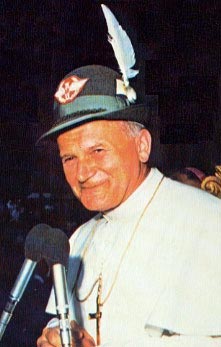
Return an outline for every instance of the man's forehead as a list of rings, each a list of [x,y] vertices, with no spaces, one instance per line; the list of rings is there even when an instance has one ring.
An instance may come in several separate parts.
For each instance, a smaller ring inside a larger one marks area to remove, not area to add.
[[[63,137],[75,136],[79,134],[82,134],[87,133],[88,135],[93,134],[93,135],[100,134],[101,134],[106,131],[111,132],[115,132],[119,130],[120,129],[122,130],[125,125],[126,123],[127,125],[127,121],[104,120],[103,120],[95,120],[97,121],[92,121],[66,131],[59,135],[58,138]]]
[[[98,121],[90,122],[68,131],[63,133],[57,138],[57,142],[60,148],[68,145],[73,146],[77,146],[83,148],[90,148],[98,145],[113,142],[118,140],[116,139],[122,140],[123,133],[124,121],[114,121],[100,120]]]

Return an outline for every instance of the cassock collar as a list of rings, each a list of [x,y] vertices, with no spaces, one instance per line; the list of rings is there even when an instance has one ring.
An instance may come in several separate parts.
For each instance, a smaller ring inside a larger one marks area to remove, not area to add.
[[[130,195],[128,199],[115,209],[110,211],[103,214],[103,216],[108,222],[115,221],[127,221],[134,218],[135,216],[139,216],[150,199],[151,199],[154,192],[163,175],[158,169],[152,168],[148,175],[145,179],[135,191]]]

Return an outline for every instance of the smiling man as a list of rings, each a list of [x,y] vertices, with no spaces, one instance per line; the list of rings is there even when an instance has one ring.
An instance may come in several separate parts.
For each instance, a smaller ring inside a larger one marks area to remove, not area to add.
[[[126,200],[147,176],[148,170],[146,163],[149,157],[151,140],[149,132],[145,129],[140,130],[137,136],[133,136],[129,127],[124,121],[107,121],[101,120],[88,123],[84,125],[60,135],[57,140],[63,165],[64,172],[67,180],[75,195],[88,210],[107,211],[116,207]],[[125,153],[130,154],[125,157]]]
[[[220,268],[221,258],[220,246],[221,242],[221,201],[209,194],[166,178],[159,170],[148,165],[151,148],[151,137],[148,127],[149,122],[148,105],[140,103],[131,105],[119,84],[120,75],[107,67],[93,65],[80,68],[72,72],[61,82],[55,95],[55,124],[40,139],[51,138],[57,142],[66,179],[74,194],[87,209],[98,212],[96,216],[78,229],[72,236],[70,240],[71,249],[67,280],[69,293],[70,314],[72,330],[73,346],[91,347],[96,345],[117,347],[170,346],[207,347],[221,344],[219,337],[221,333],[221,272]],[[56,320],[51,320],[36,343],[38,347],[59,347],[61,343]],[[47,313],[56,314],[53,290],[47,308]]]

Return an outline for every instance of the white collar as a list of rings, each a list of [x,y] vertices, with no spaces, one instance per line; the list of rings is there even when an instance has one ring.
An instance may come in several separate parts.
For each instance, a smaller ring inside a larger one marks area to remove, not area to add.
[[[110,211],[103,214],[103,216],[108,222],[115,221],[122,221],[127,220],[127,221],[135,216],[140,214],[144,207],[148,202],[151,198],[155,190],[157,185],[163,176],[161,172],[156,168],[152,168],[148,175],[145,179],[134,192],[130,195],[128,199],[124,201],[121,205],[114,209]]]

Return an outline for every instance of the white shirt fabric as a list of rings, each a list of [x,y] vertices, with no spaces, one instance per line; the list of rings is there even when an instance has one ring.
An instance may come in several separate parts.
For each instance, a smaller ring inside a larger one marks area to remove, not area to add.
[[[221,336],[221,200],[201,190],[164,178],[157,191],[136,228],[137,223],[146,206],[149,203],[163,175],[156,169],[151,169],[147,178],[129,198],[116,209],[103,215],[99,214],[76,231],[70,239],[71,250],[67,281],[70,292],[70,315],[96,339],[96,320],[88,320],[88,313],[96,313],[97,284],[87,300],[80,304],[71,292],[75,282],[80,262],[84,261],[77,285],[79,299],[84,298],[88,293],[101,272],[103,277],[102,302],[110,294],[102,308],[101,329],[101,338],[102,346],[121,347],[125,346],[178,347],[198,347],[221,346],[221,340],[209,336]],[[47,307],[47,312],[56,314],[53,291]],[[162,335],[167,329],[172,336]],[[124,252],[123,262],[121,259]]]

